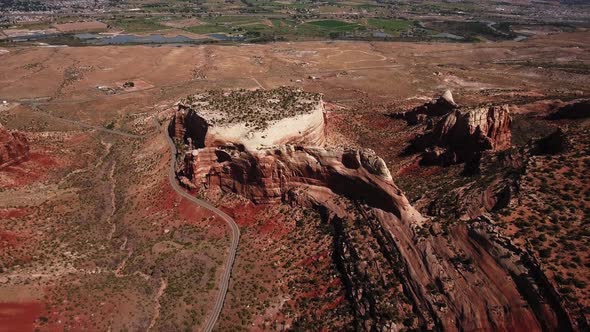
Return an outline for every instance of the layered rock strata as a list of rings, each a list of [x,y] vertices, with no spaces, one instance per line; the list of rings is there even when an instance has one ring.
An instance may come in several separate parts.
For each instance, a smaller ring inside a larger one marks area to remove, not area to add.
[[[322,145],[325,141],[325,130],[324,107],[321,95],[287,87],[271,90],[261,90],[251,91],[241,90],[226,92],[212,91],[188,97],[179,103],[175,118],[169,130],[172,136],[187,143],[189,138],[195,147],[217,146],[227,143],[244,146],[247,150],[252,150],[285,144],[302,144],[314,146]]]
[[[418,329],[437,328],[445,330],[551,330],[572,328],[559,305],[554,306],[543,280],[526,277],[535,271],[518,265],[521,254],[512,245],[501,250],[492,248],[505,244],[494,242],[494,235],[485,229],[473,228],[469,229],[463,224],[457,225],[446,231],[424,219],[409,203],[403,194],[393,183],[381,159],[369,151],[339,150],[286,146],[273,150],[250,152],[227,146],[198,150],[197,156],[205,154],[211,158],[187,158],[185,170],[192,173],[191,183],[240,194],[258,203],[273,203],[279,200],[318,209],[336,229],[335,258],[341,270],[355,314],[358,330],[388,329],[399,330],[405,326],[394,317],[405,317],[406,323]],[[359,221],[368,226],[370,234],[361,239],[349,227]],[[394,284],[386,280],[394,277],[402,283],[402,295],[391,291]],[[397,303],[392,299],[404,295],[413,309],[405,312],[402,303]],[[350,213],[351,201],[363,202],[357,213]],[[373,238],[377,246],[366,248],[365,242]],[[203,175],[198,177],[195,168],[201,169]]]
[[[235,192],[245,196],[257,203],[274,203],[285,199],[290,191],[303,185],[311,185],[328,188],[333,192],[369,201],[375,205],[388,210],[399,205],[410,206],[394,183],[384,161],[371,150],[329,150],[320,148],[286,145],[260,151],[251,151],[243,150],[233,145],[225,145],[217,148],[210,147],[192,151],[186,154],[182,175],[187,177],[195,187],[218,187],[226,191]]]
[[[447,226],[422,217],[410,204],[400,189],[396,187],[383,160],[370,150],[327,149],[296,144],[290,144],[268,147],[256,144],[254,149],[240,141],[203,139],[203,148],[190,150],[184,154],[184,163],[178,174],[185,184],[199,188],[214,188],[240,194],[258,203],[288,202],[318,210],[323,219],[334,227],[334,260],[340,270],[355,321],[354,330],[370,331],[401,330],[405,329],[458,331],[571,330],[577,328],[563,310],[555,291],[530,256],[497,233],[485,218],[471,224],[463,223]],[[432,141],[454,151],[462,158],[459,142],[466,139],[477,139],[476,151],[509,147],[509,117],[505,108],[491,108],[451,113],[433,130]],[[177,113],[170,131],[176,138],[207,137],[204,132],[192,132],[200,126],[189,127],[186,115]]]
[[[455,163],[468,162],[485,150],[500,151],[511,147],[510,113],[507,106],[492,106],[490,107],[480,107],[466,110],[458,109],[446,115],[436,124],[432,130],[415,138],[411,144],[411,150],[423,152],[422,163],[427,164],[438,164],[447,165]]]

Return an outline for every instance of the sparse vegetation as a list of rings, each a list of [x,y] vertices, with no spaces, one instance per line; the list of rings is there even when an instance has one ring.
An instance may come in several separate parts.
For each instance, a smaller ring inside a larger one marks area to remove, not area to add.
[[[227,92],[212,90],[202,94],[188,96],[182,100],[182,104],[193,109],[213,125],[223,125],[243,123],[248,127],[258,130],[266,128],[269,122],[312,112],[318,105],[321,99],[320,94],[306,92],[299,89],[287,87],[283,87],[271,90],[256,90],[252,91],[240,90],[235,90]]]

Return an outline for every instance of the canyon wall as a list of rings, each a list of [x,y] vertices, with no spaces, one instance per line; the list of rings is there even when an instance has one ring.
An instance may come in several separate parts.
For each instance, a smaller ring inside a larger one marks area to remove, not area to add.
[[[549,115],[549,119],[555,120],[564,119],[582,119],[590,117],[590,100],[579,100],[577,101],[571,102],[561,107],[554,112]]]
[[[214,188],[242,195],[259,204],[283,202],[316,209],[325,221],[334,226],[334,247],[333,258],[340,271],[355,320],[355,329],[364,331],[413,329],[458,331],[577,330],[565,312],[555,291],[533,259],[496,232],[489,221],[482,217],[475,223],[442,223],[423,217],[409,202],[403,193],[394,183],[385,162],[371,150],[330,149],[294,144],[252,149],[240,142],[204,139],[204,148],[190,150],[183,155],[184,161],[177,173],[182,183],[193,188]],[[460,160],[468,157],[462,149],[470,153],[486,150],[500,150],[510,146],[510,117],[505,106],[449,112],[430,133],[429,143],[449,149]],[[193,133],[190,124],[175,128],[188,122],[175,119],[170,123],[174,137],[205,137],[204,133]]]
[[[336,228],[335,257],[341,269],[357,319],[357,329],[369,331],[377,327],[398,330],[404,326],[392,317],[391,310],[403,312],[403,308],[389,308],[385,303],[393,303],[387,278],[400,279],[404,295],[413,309],[403,314],[413,326],[420,329],[437,327],[446,330],[568,330],[572,328],[567,318],[542,279],[527,277],[535,266],[519,266],[518,262],[523,254],[514,246],[493,242],[498,235],[484,227],[468,227],[463,222],[443,231],[442,226],[424,218],[413,208],[399,188],[395,186],[383,161],[370,150],[330,150],[287,145],[270,150],[252,152],[232,146],[199,149],[188,154],[182,173],[196,187],[219,188],[224,191],[238,193],[257,203],[287,202],[321,210],[327,221]],[[358,232],[350,231],[349,226],[360,220],[368,225],[371,234],[359,239]],[[372,238],[378,247],[366,248],[363,244]],[[360,206],[351,210],[352,202],[362,202]]]
[[[186,143],[190,137],[193,146],[197,148],[219,146],[227,143],[242,146],[249,150],[253,150],[287,144],[300,144],[308,146],[322,146],[325,142],[325,111],[323,102],[319,99],[305,104],[305,111],[291,112],[284,110],[278,114],[261,114],[259,119],[251,111],[240,121],[225,121],[218,119],[224,115],[216,114],[210,110],[200,111],[199,105],[194,105],[179,103],[174,119],[169,129],[170,135],[176,139]]]

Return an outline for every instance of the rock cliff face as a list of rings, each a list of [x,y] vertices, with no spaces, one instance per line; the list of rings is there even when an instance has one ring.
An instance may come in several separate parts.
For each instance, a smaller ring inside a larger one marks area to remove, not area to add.
[[[394,209],[398,215],[400,209],[409,208],[409,204],[398,188],[392,183],[390,173],[382,159],[371,150],[328,150],[321,148],[310,148],[301,146],[285,145],[272,149],[253,151],[243,150],[233,145],[226,145],[219,147],[194,150],[186,154],[183,173],[195,187],[210,186],[220,187],[222,190],[235,192],[245,196],[257,203],[271,203],[285,200],[289,192],[303,185],[310,185],[326,188],[336,193],[369,201],[374,205],[389,210]]]
[[[432,130],[414,139],[411,144],[411,150],[423,152],[423,164],[440,164],[445,165],[470,161],[484,150],[500,151],[511,147],[511,133],[510,128],[511,120],[508,106],[493,106],[462,110],[456,110],[443,117]]]
[[[186,99],[179,103],[175,118],[169,129],[170,134],[175,138],[186,143],[189,138],[195,147],[218,146],[227,143],[241,145],[250,150],[285,144],[304,144],[310,146],[319,146],[325,143],[325,125],[324,106],[320,95],[289,88],[280,88],[275,90],[237,91],[221,94],[217,92],[211,92]]]
[[[0,169],[12,165],[16,164],[26,159],[29,154],[29,147],[28,142],[24,134],[17,132],[10,132],[0,124]]]
[[[318,209],[335,228],[335,259],[343,274],[359,330],[388,329],[398,330],[404,327],[399,317],[403,317],[405,323],[418,329],[435,328],[446,330],[542,330],[570,329],[569,321],[555,301],[543,280],[526,276],[533,273],[534,263],[529,267],[518,265],[522,253],[504,242],[495,242],[496,234],[484,227],[468,227],[463,223],[445,231],[440,226],[425,219],[411,206],[403,194],[393,183],[389,173],[381,160],[370,151],[338,150],[285,146],[272,150],[249,152],[229,145],[216,148],[204,148],[187,154],[184,172],[194,185],[220,188],[225,191],[238,193],[258,203],[272,203],[280,200]],[[360,221],[369,231],[362,237],[352,229]],[[396,279],[401,283],[401,293],[393,291]],[[399,296],[405,298],[410,311],[398,300]],[[362,202],[351,212],[354,202]],[[373,241],[375,245],[367,247],[367,241]]]
[[[215,188],[240,194],[257,203],[269,204],[280,201],[316,209],[325,221],[334,226],[334,247],[333,258],[340,271],[355,320],[354,329],[366,331],[400,330],[405,329],[462,331],[571,330],[576,328],[563,309],[552,286],[541,272],[536,262],[506,239],[501,237],[485,218],[470,224],[443,225],[425,218],[412,207],[400,189],[396,187],[384,162],[371,150],[328,149],[289,144],[253,149],[239,142],[211,142],[204,147],[184,153],[184,163],[177,173],[183,183],[196,188]],[[468,140],[473,141],[466,152],[507,148],[510,144],[509,119],[508,110],[502,106],[448,113],[431,133],[430,142],[452,151],[459,159],[468,157],[461,144]],[[177,137],[203,137],[203,133],[191,132],[195,127],[183,126],[186,120],[178,122],[178,117],[172,121],[171,133]]]

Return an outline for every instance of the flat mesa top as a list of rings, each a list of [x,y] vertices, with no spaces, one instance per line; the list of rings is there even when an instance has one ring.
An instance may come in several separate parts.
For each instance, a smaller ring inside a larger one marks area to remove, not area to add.
[[[242,123],[254,129],[265,129],[269,123],[283,119],[314,112],[321,106],[322,94],[307,92],[300,89],[289,87],[281,87],[270,90],[234,90],[228,91],[212,90],[199,94],[186,97],[180,103],[181,108],[193,110],[211,125],[224,126]]]

